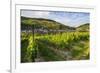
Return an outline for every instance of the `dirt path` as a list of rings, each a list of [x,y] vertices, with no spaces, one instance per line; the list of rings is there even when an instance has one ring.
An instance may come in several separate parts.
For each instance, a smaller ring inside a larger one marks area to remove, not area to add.
[[[37,53],[37,58],[35,58],[35,62],[44,62],[45,61],[43,57],[40,55],[39,50]]]

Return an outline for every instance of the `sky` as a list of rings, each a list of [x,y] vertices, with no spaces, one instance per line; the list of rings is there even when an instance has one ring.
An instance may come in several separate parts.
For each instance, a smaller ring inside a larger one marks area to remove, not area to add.
[[[42,18],[54,20],[68,26],[75,27],[79,26],[83,24],[91,22],[90,21],[90,13],[84,12],[71,12],[67,11],[69,12],[65,11],[67,12],[61,11],[36,11],[32,10],[34,11],[30,10],[21,10],[21,16],[33,18]]]

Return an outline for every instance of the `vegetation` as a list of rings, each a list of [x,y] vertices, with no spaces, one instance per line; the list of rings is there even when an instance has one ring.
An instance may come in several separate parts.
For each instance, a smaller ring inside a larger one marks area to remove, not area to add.
[[[59,61],[76,60],[84,60],[89,59],[90,52],[89,49],[89,23],[81,25],[81,26],[74,28],[76,27],[70,27],[62,24],[53,20],[38,18],[31,18],[21,17],[21,61],[22,63],[27,62],[36,62],[53,61]]]

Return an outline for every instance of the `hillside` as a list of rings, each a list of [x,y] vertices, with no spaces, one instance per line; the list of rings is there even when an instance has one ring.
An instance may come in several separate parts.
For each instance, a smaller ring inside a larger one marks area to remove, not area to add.
[[[88,23],[81,25],[76,28],[77,31],[89,31],[89,23]]]
[[[31,28],[34,29],[39,30],[40,29],[44,31],[44,30],[47,31],[58,31],[58,30],[63,32],[66,31],[89,31],[89,23],[83,24],[75,28],[76,27],[71,27],[58,22],[53,20],[40,18],[31,18],[25,17],[21,17],[21,30],[26,30]]]
[[[40,18],[33,18],[21,17],[21,22],[22,30],[26,28],[25,27],[29,26],[33,26],[35,30],[36,29],[44,29],[51,30],[49,29],[56,30],[75,30],[75,28],[74,27],[70,27],[62,24],[53,20]]]

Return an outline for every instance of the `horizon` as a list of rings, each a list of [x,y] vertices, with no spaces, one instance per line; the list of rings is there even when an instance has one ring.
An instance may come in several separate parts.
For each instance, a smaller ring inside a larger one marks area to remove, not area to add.
[[[63,11],[41,11],[27,10],[21,10],[21,16],[31,18],[41,18],[45,19],[54,20],[55,21],[63,24],[71,27],[77,27],[84,24],[89,23],[90,23],[90,13],[84,12],[73,12],[65,11],[67,12]]]

